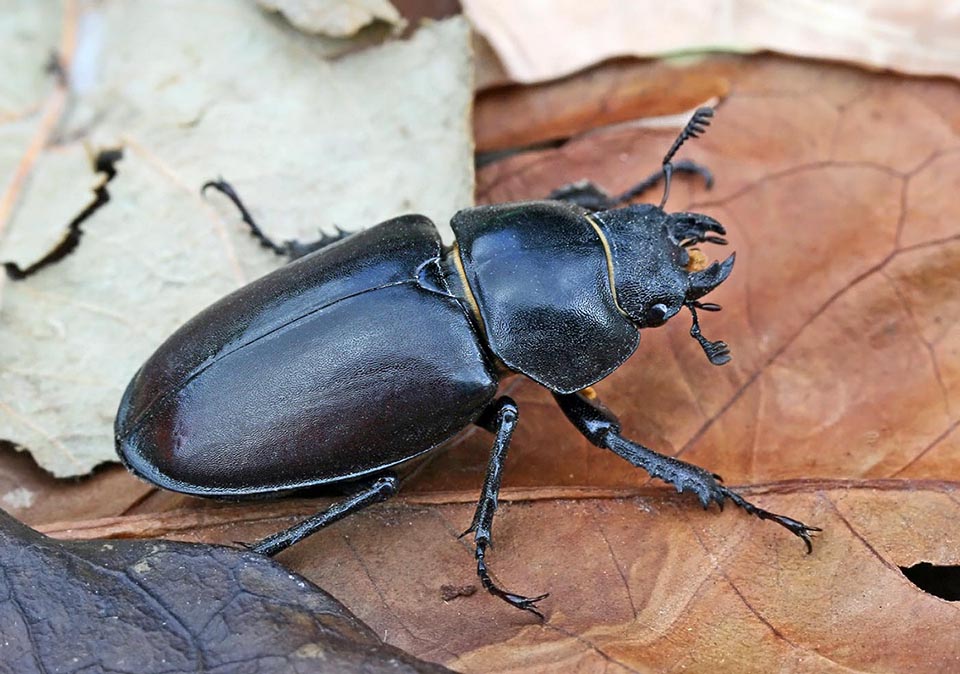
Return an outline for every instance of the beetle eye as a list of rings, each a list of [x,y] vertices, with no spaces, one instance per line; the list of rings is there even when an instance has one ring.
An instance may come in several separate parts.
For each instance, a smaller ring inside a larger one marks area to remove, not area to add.
[[[652,306],[649,311],[650,319],[654,322],[662,322],[666,320],[669,311],[667,306],[662,303],[657,303]]]

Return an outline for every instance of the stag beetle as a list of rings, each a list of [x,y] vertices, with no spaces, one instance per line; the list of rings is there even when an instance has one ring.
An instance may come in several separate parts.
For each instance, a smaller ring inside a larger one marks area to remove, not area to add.
[[[708,265],[697,243],[726,244],[724,226],[705,214],[664,211],[674,170],[701,174],[710,184],[710,173],[694,163],[671,161],[682,144],[705,130],[714,111],[699,109],[664,156],[662,170],[623,194],[612,198],[589,182],[558,189],[547,200],[476,207],[457,212],[451,222],[457,243],[445,248],[432,221],[421,215],[405,215],[349,236],[326,237],[311,243],[275,242],[262,232],[232,187],[221,179],[205,184],[229,197],[259,243],[292,262],[225,297],[193,318],[162,344],[133,377],[121,400],[115,424],[116,447],[122,461],[133,473],[161,487],[188,494],[222,498],[273,495],[323,484],[351,483],[353,495],[297,525],[250,547],[271,556],[335,521],[395,494],[400,483],[394,468],[441,445],[472,423],[495,435],[481,496],[467,534],[473,533],[478,577],[489,593],[543,618],[536,604],[548,595],[526,597],[501,589],[489,576],[486,559],[505,457],[518,419],[518,406],[506,396],[495,397],[503,377],[521,373],[549,389],[565,415],[586,438],[683,491],[692,491],[704,507],[729,500],[749,513],[784,526],[812,548],[810,534],[820,530],[753,505],[702,468],[656,452],[621,436],[619,421],[587,388],[616,370],[638,348],[639,330],[660,326],[685,307],[693,314],[691,333],[715,366],[730,361],[728,347],[701,336],[697,310],[716,311],[721,307],[700,300],[729,276],[735,257]],[[623,205],[662,179],[664,188],[660,205]],[[23,277],[48,263],[43,260],[26,271],[8,263],[10,275]]]

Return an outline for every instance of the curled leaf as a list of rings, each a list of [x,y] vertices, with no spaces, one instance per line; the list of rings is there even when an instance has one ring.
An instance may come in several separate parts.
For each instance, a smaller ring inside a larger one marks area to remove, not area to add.
[[[315,585],[260,555],[220,547],[150,540],[58,542],[37,533],[0,511],[0,624],[4,625],[0,656],[5,671],[22,673],[64,671],[157,672],[225,672],[229,671],[327,673],[437,673],[450,671],[440,666],[418,660],[382,642],[336,600]]]
[[[399,13],[388,0],[257,0],[264,9],[281,13],[297,28],[307,33],[324,35],[341,38],[351,36],[372,23],[381,22],[388,24],[396,31],[402,29],[404,22]]]

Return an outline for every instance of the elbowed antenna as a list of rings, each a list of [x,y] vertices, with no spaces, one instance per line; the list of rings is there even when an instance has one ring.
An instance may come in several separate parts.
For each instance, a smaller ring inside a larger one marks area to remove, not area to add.
[[[672,175],[674,168],[672,161],[675,154],[686,141],[691,138],[696,138],[705,131],[714,113],[713,107],[701,107],[696,110],[693,115],[663,158],[662,168],[664,177],[664,192],[659,207],[663,208],[668,200]]]
[[[693,319],[693,323],[690,330],[690,335],[696,339],[701,346],[710,362],[714,365],[723,365],[730,361],[731,357],[729,348],[725,342],[721,341],[711,341],[705,338],[701,333],[697,312],[697,308],[707,311],[719,311],[721,307],[713,303],[702,303],[695,301],[689,301],[684,303],[691,312]]]

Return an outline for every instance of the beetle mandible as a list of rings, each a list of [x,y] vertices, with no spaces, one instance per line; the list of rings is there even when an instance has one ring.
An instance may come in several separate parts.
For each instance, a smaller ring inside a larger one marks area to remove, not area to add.
[[[715,366],[730,361],[727,345],[701,336],[697,310],[716,311],[721,307],[700,300],[729,276],[735,257],[707,265],[697,243],[726,244],[724,226],[705,214],[664,211],[674,170],[702,175],[710,185],[710,172],[691,162],[672,162],[683,142],[705,131],[714,110],[699,108],[665,155],[660,172],[614,198],[588,182],[555,190],[547,200],[476,207],[457,212],[451,223],[457,242],[445,248],[432,221],[421,215],[403,215],[356,234],[325,237],[311,243],[275,242],[262,232],[232,187],[221,179],[205,184],[228,196],[260,243],[291,262],[229,295],[198,314],[163,343],[134,376],[122,398],[115,423],[116,448],[122,461],[133,473],[165,489],[201,496],[227,498],[279,494],[324,484],[352,483],[353,495],[301,523],[250,547],[271,556],[331,523],[395,494],[400,484],[395,468],[441,445],[472,423],[495,434],[486,477],[469,532],[474,534],[477,573],[485,589],[509,603],[543,617],[537,605],[546,595],[527,597],[504,590],[491,580],[486,560],[505,458],[518,420],[517,404],[496,392],[502,377],[522,373],[550,390],[564,414],[586,438],[683,491],[692,491],[704,507],[729,500],[749,513],[784,526],[812,548],[810,534],[820,529],[756,507],[702,468],[656,452],[622,436],[619,421],[587,389],[622,365],[638,346],[641,329],[661,326],[684,307],[692,313],[691,333]],[[624,205],[662,180],[664,187],[660,205]],[[29,274],[64,254],[62,250],[28,269]],[[29,275],[8,263],[10,276]]]

